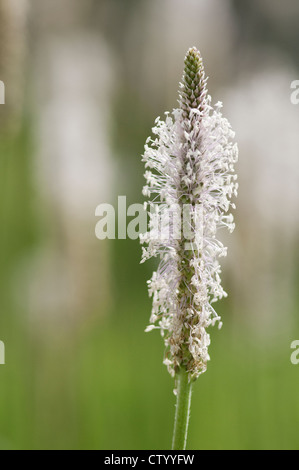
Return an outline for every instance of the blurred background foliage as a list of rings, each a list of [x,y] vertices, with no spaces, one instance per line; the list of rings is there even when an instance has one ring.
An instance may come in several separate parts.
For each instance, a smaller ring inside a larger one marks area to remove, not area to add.
[[[0,145],[0,339],[6,343],[6,365],[0,367],[0,449],[166,449],[170,447],[174,410],[173,382],[162,363],[163,345],[158,333],[144,334],[151,308],[145,284],[155,266],[154,261],[140,267],[140,248],[137,240],[98,241],[95,236],[95,209],[101,202],[117,204],[117,195],[126,195],[128,204],[142,201],[143,169],[140,158],[155,117],[175,107],[185,51],[195,44],[202,52],[214,101],[224,100],[224,113],[230,119],[240,146],[239,178],[240,182],[236,232],[228,241],[229,255],[223,266],[223,282],[230,296],[217,307],[225,322],[222,332],[212,331],[211,360],[207,373],[198,380],[194,389],[189,449],[298,449],[299,399],[299,367],[290,363],[290,343],[298,338],[299,196],[299,108],[290,103],[290,83],[299,78],[298,0],[184,0],[0,0],[0,78],[6,85],[6,105],[0,107],[1,134]]]

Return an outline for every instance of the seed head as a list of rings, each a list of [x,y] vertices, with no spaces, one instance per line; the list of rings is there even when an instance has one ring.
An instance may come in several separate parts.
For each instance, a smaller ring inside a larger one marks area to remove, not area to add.
[[[212,304],[226,295],[221,285],[219,257],[226,256],[226,249],[216,236],[219,228],[227,227],[231,232],[234,228],[233,217],[227,212],[235,205],[231,203],[232,196],[237,195],[237,185],[234,165],[238,156],[237,145],[233,143],[234,135],[229,123],[221,114],[221,102],[212,107],[208,92],[202,58],[196,48],[191,48],[186,55],[184,74],[180,86],[179,107],[163,120],[157,118],[153,133],[156,137],[147,139],[143,159],[146,169],[146,184],[142,193],[148,198],[147,205],[150,217],[149,232],[141,236],[141,241],[144,245],[142,262],[153,256],[161,258],[159,266],[149,282],[149,293],[153,298],[153,306],[148,331],[159,328],[164,339],[166,348],[164,362],[172,376],[181,366],[187,369],[190,379],[195,379],[206,370],[209,358],[208,351],[210,337],[207,331],[209,326],[221,321]],[[159,231],[157,227],[157,214],[160,221]]]

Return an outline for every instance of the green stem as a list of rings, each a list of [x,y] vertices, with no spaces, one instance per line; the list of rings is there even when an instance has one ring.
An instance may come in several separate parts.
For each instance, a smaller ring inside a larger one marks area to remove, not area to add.
[[[174,430],[172,446],[172,450],[185,450],[186,446],[189,420],[191,404],[192,382],[188,382],[188,374],[185,369],[181,368],[176,375],[177,400],[176,407]]]

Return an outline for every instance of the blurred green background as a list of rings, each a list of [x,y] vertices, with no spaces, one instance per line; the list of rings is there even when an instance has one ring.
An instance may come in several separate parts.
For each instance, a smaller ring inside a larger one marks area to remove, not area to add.
[[[297,0],[184,0],[0,0],[0,78],[6,85],[6,105],[0,107],[0,338],[6,346],[6,366],[0,366],[0,449],[170,449],[174,412],[173,381],[162,364],[163,343],[157,332],[144,334],[152,306],[145,286],[156,263],[139,264],[141,251],[138,241],[124,240],[98,241],[95,236],[95,208],[102,203],[117,203],[117,195],[126,195],[128,204],[142,202],[143,168],[141,162],[142,149],[156,116],[176,106],[178,84],[181,78],[184,56],[188,48],[196,45],[203,54],[213,101],[224,100],[224,112],[236,131],[241,154],[238,169],[240,184],[235,233],[228,240],[229,254],[223,265],[223,283],[230,296],[216,307],[224,322],[223,330],[211,330],[210,362],[207,373],[200,378],[194,388],[188,449],[299,449],[299,366],[292,365],[290,343],[299,338],[298,306],[299,252],[299,133],[299,108],[290,103],[290,83],[299,78],[299,8]]]

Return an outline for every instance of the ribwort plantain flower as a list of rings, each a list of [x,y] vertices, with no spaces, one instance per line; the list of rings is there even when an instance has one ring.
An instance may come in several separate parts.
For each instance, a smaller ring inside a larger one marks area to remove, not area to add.
[[[212,305],[226,295],[221,285],[219,257],[226,256],[226,249],[217,238],[218,229],[225,227],[233,232],[234,226],[233,217],[228,211],[235,206],[230,199],[237,194],[237,185],[234,169],[238,156],[238,146],[233,142],[234,134],[229,123],[221,114],[222,103],[217,103],[213,108],[207,88],[207,81],[201,56],[196,48],[190,48],[185,59],[185,68],[179,94],[179,108],[167,113],[164,120],[157,118],[153,133],[155,137],[147,139],[143,159],[146,169],[146,184],[142,192],[148,200],[145,204],[150,215],[149,231],[140,238],[144,245],[142,262],[154,256],[160,258],[160,265],[149,282],[149,293],[153,298],[153,306],[148,331],[159,328],[164,339],[166,348],[164,362],[172,376],[181,369],[186,370],[190,381],[206,371],[209,354],[210,337],[207,331],[208,327],[218,322],[221,328],[221,320]],[[160,230],[157,230],[157,216],[158,212],[160,216]]]

